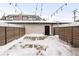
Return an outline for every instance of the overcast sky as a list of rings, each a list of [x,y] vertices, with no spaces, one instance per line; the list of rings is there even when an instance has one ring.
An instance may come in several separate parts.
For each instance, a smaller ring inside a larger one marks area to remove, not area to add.
[[[40,17],[47,19],[47,20],[58,21],[73,21],[73,17],[72,19],[73,15],[73,12],[72,11],[76,9],[77,9],[77,11],[79,11],[79,3],[68,3],[66,7],[65,5],[62,10],[63,11],[59,10],[57,14],[54,15],[56,16],[53,16],[51,20],[51,17],[50,17],[53,12],[55,12],[55,10],[56,10],[65,3],[43,3],[43,7],[42,16]],[[35,9],[37,4],[35,3],[18,3],[18,5],[17,3],[18,7],[15,7],[18,12],[16,12],[16,14],[20,13],[20,9],[19,11],[18,6],[22,11],[23,14],[35,14]],[[0,3],[0,16],[1,14],[0,18],[4,13],[5,11],[5,15],[11,14],[15,14],[15,10],[13,6],[9,5],[9,3]],[[37,11],[36,14],[39,15],[40,15],[41,7],[41,3],[38,3]],[[79,12],[78,12],[75,14],[78,16],[77,19],[79,19],[79,13]],[[14,2],[13,5],[15,4]]]

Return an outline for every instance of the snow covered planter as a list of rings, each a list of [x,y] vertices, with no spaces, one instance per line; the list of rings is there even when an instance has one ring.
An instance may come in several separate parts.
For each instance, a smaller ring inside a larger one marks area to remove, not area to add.
[[[43,34],[39,34],[31,33],[32,34],[28,34],[24,35],[27,36],[23,38],[25,39],[29,39],[34,40],[44,40],[47,36]]]

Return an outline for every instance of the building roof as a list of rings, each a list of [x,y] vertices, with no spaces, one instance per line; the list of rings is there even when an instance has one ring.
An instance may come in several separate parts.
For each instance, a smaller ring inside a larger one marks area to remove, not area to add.
[[[79,26],[79,22],[72,22],[68,24],[60,24],[62,25],[58,24],[54,25],[53,27],[68,27]]]
[[[23,13],[22,16],[27,17],[40,17],[37,15],[25,15]],[[17,14],[10,14],[12,15],[8,15],[4,17],[10,17],[17,16],[21,15],[21,14],[15,15]]]
[[[16,21],[0,21],[2,22],[14,24],[67,24],[69,22],[59,22],[47,21],[21,21],[23,20],[18,21],[14,20]]]
[[[43,20],[40,16],[36,15],[31,15],[19,14],[9,14],[11,15],[4,16],[0,19],[2,20],[6,20],[6,17],[7,18],[12,18],[21,17],[19,16],[23,17],[32,18],[36,18],[36,20]],[[11,19],[7,19],[8,20],[9,20]]]
[[[22,25],[14,24],[10,24],[2,22],[0,22],[0,27],[23,27],[21,28],[25,27]]]

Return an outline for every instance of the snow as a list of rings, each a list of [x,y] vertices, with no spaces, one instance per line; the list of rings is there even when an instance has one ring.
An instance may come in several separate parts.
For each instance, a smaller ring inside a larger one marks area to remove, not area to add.
[[[48,20],[44,21],[29,21],[25,20],[27,21],[19,20],[20,21],[16,20],[10,21],[1,20],[0,22],[9,23],[15,23],[19,24],[17,23],[21,24],[25,24],[23,23],[28,24],[34,24],[32,23],[36,24],[40,24],[38,23],[43,24],[48,24],[61,23],[71,23],[69,22],[59,22],[47,21]]]
[[[64,24],[56,24],[52,26],[54,27],[68,27],[75,26],[79,26],[79,22],[70,22],[72,23]]]
[[[31,34],[26,34],[26,36],[31,37],[42,37],[46,35],[42,34],[32,33],[33,34],[29,33]]]
[[[0,22],[0,27],[25,27],[23,25],[13,24],[9,24],[4,22]]]
[[[71,47],[69,45],[65,44],[64,44],[60,41],[58,36],[47,36],[49,37],[45,36],[47,37],[43,40],[31,40],[27,38],[24,38],[28,35],[25,35],[19,39],[15,40],[14,41],[9,43],[6,45],[0,47],[0,55],[3,56],[69,56],[73,55],[71,49]],[[40,34],[36,36],[41,36],[43,34]],[[36,35],[37,34],[34,35],[35,37]]]

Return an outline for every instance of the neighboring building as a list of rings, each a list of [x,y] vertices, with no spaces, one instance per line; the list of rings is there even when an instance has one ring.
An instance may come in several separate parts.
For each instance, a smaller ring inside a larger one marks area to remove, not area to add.
[[[25,33],[28,34],[32,33],[41,34],[49,35],[53,35],[53,25],[58,23],[50,21],[9,21],[6,23],[14,24],[18,24],[26,26],[25,27]],[[61,21],[60,24],[62,24]],[[6,22],[6,21],[5,20],[5,22]]]
[[[75,22],[79,22],[79,20],[75,20]]]
[[[34,21],[38,21],[45,20],[40,17],[36,15],[24,15],[20,14],[18,15],[10,15],[4,16],[0,19],[3,20],[23,20]]]

